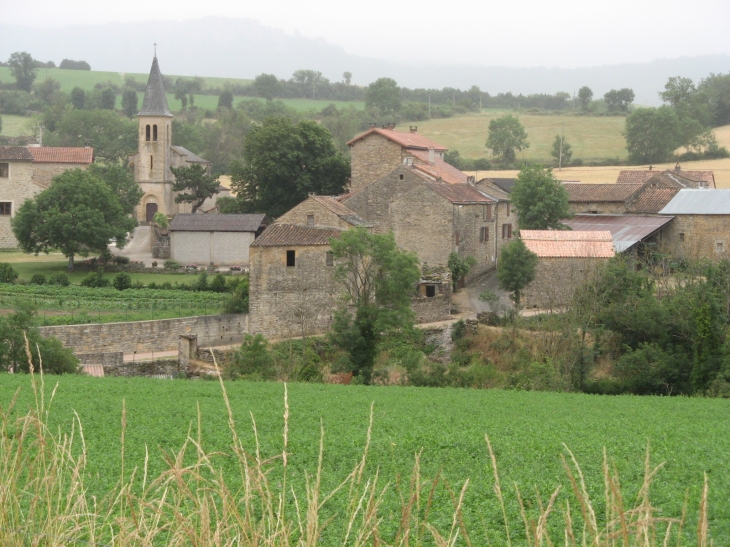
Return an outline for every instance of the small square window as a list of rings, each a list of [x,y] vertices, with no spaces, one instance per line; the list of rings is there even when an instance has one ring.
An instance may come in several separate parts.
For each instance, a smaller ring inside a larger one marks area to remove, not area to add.
[[[313,214],[309,214],[308,216],[307,214],[307,225],[310,226],[314,226],[314,216]]]
[[[436,296],[436,286],[434,285],[427,285],[426,288],[426,297],[427,297],[431,298]]]
[[[685,234],[683,233],[679,233],[679,240],[680,242],[684,242],[685,240]]]
[[[724,243],[719,241],[717,242],[716,243],[716,252],[719,253],[723,253],[724,251]]]
[[[403,174],[399,174],[399,180],[404,180],[404,176]]]
[[[326,254],[326,265],[331,267],[332,265],[333,267],[333,252],[331,251],[327,251]]]
[[[0,163],[0,178],[8,178],[9,176],[9,163]]]
[[[0,202],[0,216],[11,216],[12,212],[12,202]]]
[[[287,249],[286,254],[287,267],[294,267],[296,264],[296,252],[293,250],[288,250]]]

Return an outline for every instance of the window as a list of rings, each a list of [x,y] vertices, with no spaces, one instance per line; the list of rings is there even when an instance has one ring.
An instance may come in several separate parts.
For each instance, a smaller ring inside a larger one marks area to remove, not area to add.
[[[295,265],[295,260],[296,252],[293,250],[287,250],[286,253],[286,263],[287,267],[294,267]]]
[[[684,242],[685,240],[685,234],[683,233],[679,233],[679,240],[680,242]]]
[[[510,239],[512,236],[512,225],[510,224],[503,224],[502,227],[502,238],[505,239]]]
[[[485,242],[489,241],[489,228],[487,227],[481,227],[480,230],[480,242]]]
[[[399,180],[404,180],[404,176],[403,174],[399,174]]]
[[[460,239],[458,231],[455,235],[455,245],[458,246],[459,246],[460,242]]]
[[[0,178],[8,178],[9,176],[9,163],[0,163]]]
[[[506,216],[510,216],[511,210],[511,203],[509,202],[507,202],[507,205]]]
[[[426,297],[432,298],[436,296],[436,286],[434,285],[426,285]]]
[[[12,212],[12,202],[0,202],[0,216],[11,216]]]
[[[150,157],[150,169],[151,171],[154,167],[154,162],[152,154]]]
[[[483,221],[489,221],[492,219],[492,215],[491,204],[485,204],[483,207]]]
[[[720,241],[716,242],[716,252],[719,253],[723,253],[724,251],[724,243]]]
[[[308,214],[307,217],[307,225],[309,226],[313,226],[315,225],[314,220],[314,215],[312,214]]]
[[[153,141],[157,141],[158,139],[158,128],[156,124],[154,125],[153,126]]]
[[[332,265],[333,267],[333,252],[331,251],[327,251],[326,254],[326,265],[331,267]]]
[[[146,141],[150,141],[151,140],[151,136],[150,133],[151,129],[150,125],[146,125]]]

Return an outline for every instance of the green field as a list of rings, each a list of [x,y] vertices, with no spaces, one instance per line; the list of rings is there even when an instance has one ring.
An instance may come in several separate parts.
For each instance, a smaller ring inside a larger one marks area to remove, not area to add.
[[[463,157],[472,158],[491,157],[491,152],[486,149],[485,145],[488,135],[489,120],[508,114],[513,114],[518,116],[527,133],[530,147],[522,152],[518,152],[518,159],[525,159],[535,161],[551,161],[550,152],[555,136],[561,132],[561,124],[564,124],[564,138],[571,145],[573,152],[573,159],[578,158],[585,160],[612,158],[626,159],[627,155],[625,140],[622,134],[625,123],[625,117],[603,117],[571,116],[562,114],[542,115],[531,113],[518,114],[510,111],[485,110],[478,114],[417,122],[403,123],[397,126],[397,130],[408,131],[410,125],[417,125],[419,133],[431,138],[451,150],[458,150]]]
[[[573,517],[579,522],[579,509],[560,460],[566,443],[581,465],[600,522],[604,491],[601,467],[604,446],[620,477],[626,505],[632,505],[643,476],[645,451],[649,442],[653,463],[667,462],[652,487],[651,500],[664,517],[680,517],[683,501],[688,494],[687,537],[694,538],[703,473],[709,476],[709,525],[715,546],[730,544],[730,401],[698,398],[610,397],[569,394],[475,390],[290,384],[289,461],[287,485],[303,496],[304,473],[316,474],[320,422],[325,431],[322,492],[332,490],[359,461],[365,443],[370,405],[374,402],[374,423],[365,480],[378,473],[378,491],[388,484],[379,513],[384,541],[391,545],[399,519],[400,496],[407,494],[415,454],[421,452],[422,495],[425,499],[437,474],[457,495],[467,477],[470,481],[464,500],[464,523],[474,545],[505,545],[501,511],[493,491],[494,482],[483,435],[488,434],[496,453],[514,545],[523,545],[524,534],[515,493],[517,485],[533,516],[537,503],[536,487],[544,505],[555,487],[562,486],[552,520],[553,540],[563,545],[561,512],[569,500]],[[60,383],[50,416],[50,431],[70,432],[74,411],[78,412],[88,451],[88,495],[102,496],[113,488],[119,476],[122,399],[126,402],[126,473],[144,464],[146,446],[149,450],[148,483],[165,469],[162,453],[179,450],[192,426],[192,438],[197,438],[197,404],[202,415],[202,443],[206,451],[218,451],[212,462],[233,485],[237,479],[226,412],[217,382],[110,378],[104,379],[67,376],[45,379],[49,385]],[[283,387],[282,383],[226,382],[239,435],[250,454],[256,451],[249,412],[256,421],[262,459],[282,453]],[[34,400],[28,376],[0,375],[0,406],[5,408],[18,387],[22,388],[15,415],[24,413]],[[451,500],[443,481],[435,488],[429,520],[441,531],[451,526]],[[322,510],[321,521],[333,517],[321,540],[326,545],[337,544],[343,528],[341,494]],[[281,487],[280,465],[273,465],[268,478],[273,489]]]

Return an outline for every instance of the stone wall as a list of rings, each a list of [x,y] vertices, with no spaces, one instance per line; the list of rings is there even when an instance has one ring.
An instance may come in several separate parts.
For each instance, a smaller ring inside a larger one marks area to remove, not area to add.
[[[39,328],[42,335],[56,337],[66,346],[77,352],[85,353],[100,352],[146,353],[178,350],[179,338],[182,334],[198,335],[198,343],[202,348],[211,345],[216,346],[241,343],[248,330],[248,314],[232,315],[200,316],[150,321],[78,325],[48,326]]]
[[[351,176],[350,191],[355,192],[363,188],[367,185],[385,176],[402,163],[403,153],[400,145],[374,132],[363,139],[358,141],[351,146]]]
[[[185,372],[179,365],[177,359],[162,359],[164,360],[126,362],[109,366],[104,366],[104,375],[111,377],[164,376],[174,376],[180,372]]]
[[[84,365],[91,364],[107,366],[118,366],[123,364],[123,352],[120,351],[116,352],[100,352],[76,353],[74,354],[79,360],[80,364]]]
[[[0,202],[10,202],[11,216],[0,215],[0,248],[18,248],[18,243],[12,231],[11,222],[11,217],[15,215],[21,204],[26,200],[33,197],[44,189],[32,182],[33,172],[33,166],[32,162],[9,161],[9,177],[0,178]]]
[[[170,259],[170,233],[166,228],[162,228],[155,223],[150,223],[150,245],[153,258],[158,259]]]
[[[525,308],[537,308],[552,310],[566,306],[570,301],[576,289],[592,278],[599,267],[607,262],[609,258],[540,258],[538,264],[534,281],[523,291],[522,300]]]
[[[730,256],[730,215],[675,215],[674,219],[664,228],[660,234],[661,248],[674,257],[688,259],[702,259],[719,260]]]
[[[314,226],[319,226],[334,227],[344,229],[348,229],[353,226],[342,219],[320,203],[313,199],[309,198],[288,211],[276,219],[276,224],[285,224],[308,225],[308,216],[313,215]]]
[[[268,338],[280,338],[313,334],[328,331],[334,310],[337,306],[339,291],[334,279],[334,267],[326,265],[326,254],[331,248],[327,245],[311,246],[281,247],[252,247],[250,254],[250,297],[249,312],[251,320],[250,333],[262,334]],[[291,267],[286,266],[286,252],[293,249],[296,253],[295,266]]]
[[[574,214],[624,214],[626,207],[625,201],[617,201],[615,202],[569,202],[569,210]]]
[[[61,174],[70,169],[77,169],[86,170],[89,164],[57,163],[39,163],[33,162],[33,171],[32,182],[45,188],[50,186],[54,177]]]

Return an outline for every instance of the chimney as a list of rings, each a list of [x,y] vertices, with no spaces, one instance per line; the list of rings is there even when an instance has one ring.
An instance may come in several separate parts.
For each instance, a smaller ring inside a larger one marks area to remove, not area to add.
[[[649,171],[652,171],[653,170],[653,166],[651,164],[649,167]]]
[[[382,127],[383,129],[394,130],[395,127],[395,123],[393,122],[389,123],[387,123],[382,125]]]
[[[410,133],[417,133],[417,126],[410,126]]]
[[[428,160],[432,165],[435,161],[435,152],[434,147],[429,147],[428,152]]]

